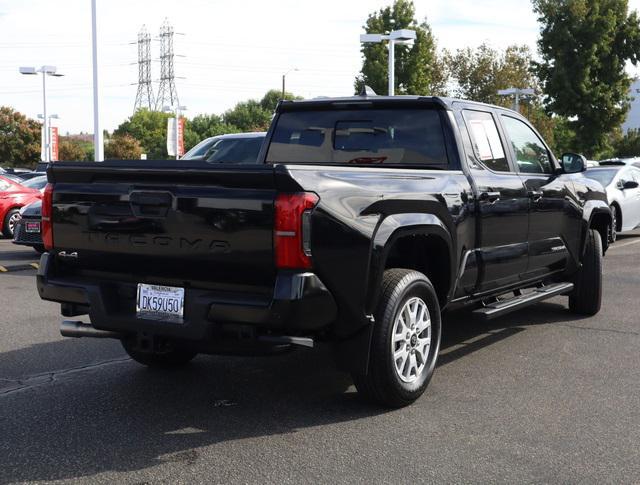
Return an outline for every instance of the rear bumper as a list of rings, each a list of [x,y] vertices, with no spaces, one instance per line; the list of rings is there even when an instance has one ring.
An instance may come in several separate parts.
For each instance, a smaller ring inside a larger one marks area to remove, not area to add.
[[[37,276],[37,288],[42,299],[62,303],[62,315],[69,316],[88,314],[93,326],[98,329],[129,333],[145,333],[171,338],[191,340],[203,340],[212,336],[218,327],[228,324],[240,324],[281,333],[313,333],[329,325],[336,319],[337,309],[335,301],[329,291],[314,273],[282,272],[278,274],[272,299],[253,297],[243,294],[231,294],[191,288],[185,288],[184,323],[178,324],[136,318],[136,285],[129,283],[90,280],[77,277],[56,276],[54,257],[46,253],[42,255]]]

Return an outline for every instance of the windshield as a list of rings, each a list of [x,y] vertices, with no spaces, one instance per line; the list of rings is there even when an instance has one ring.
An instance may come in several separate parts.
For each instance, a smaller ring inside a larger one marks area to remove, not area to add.
[[[47,177],[45,176],[39,176],[20,183],[25,187],[31,188],[39,190],[43,188],[44,188],[47,183]]]
[[[217,142],[217,138],[207,138],[199,143],[188,151],[182,158],[183,160],[194,159],[201,159],[209,149],[213,143]]]
[[[432,109],[364,109],[288,112],[283,113],[279,116],[267,156],[267,163],[324,163],[388,165],[392,164],[409,165],[428,165],[434,168],[449,168],[442,122],[439,111]]]
[[[615,169],[591,169],[586,171],[585,171],[584,175],[587,177],[597,181],[601,183],[605,187],[609,185],[619,170]]]
[[[205,160],[210,163],[228,163],[249,164],[256,163],[261,146],[265,136],[258,137],[252,137],[242,138],[238,137],[219,139],[211,146],[204,157]]]

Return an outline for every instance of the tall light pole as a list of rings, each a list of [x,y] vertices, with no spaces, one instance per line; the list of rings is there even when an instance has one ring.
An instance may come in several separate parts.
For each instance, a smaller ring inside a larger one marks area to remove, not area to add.
[[[286,76],[290,73],[299,71],[299,69],[298,68],[294,68],[289,70],[282,75],[282,94],[281,99],[285,99],[286,92],[285,89]]]
[[[500,90],[496,93],[500,96],[514,96],[514,102],[513,107],[514,111],[519,112],[520,104],[520,98],[524,96],[533,96],[535,93],[534,89],[530,88],[510,88],[506,89]]]
[[[176,105],[178,106],[164,106],[163,109],[164,112],[175,112],[175,142],[176,160],[180,160],[179,147],[179,123],[181,112],[187,110],[187,106]]]
[[[50,123],[47,114],[46,82],[48,76],[60,77],[64,75],[57,72],[56,66],[44,65],[39,68],[31,67],[20,67],[19,72],[24,75],[36,75],[41,72],[43,80],[43,118],[44,124],[43,128],[44,132],[44,151],[45,163],[50,163]]]
[[[364,34],[360,35],[360,43],[380,43],[384,41],[388,41],[388,92],[389,96],[394,96],[395,92],[395,45],[412,45],[414,40],[416,39],[416,33],[414,30],[406,29],[394,30],[388,34]]]
[[[92,0],[91,6],[92,14],[92,51],[93,73],[93,104],[94,126],[94,161],[104,161],[104,152],[103,135],[100,123],[99,110],[99,93],[98,70],[97,28],[97,11],[96,0]]]

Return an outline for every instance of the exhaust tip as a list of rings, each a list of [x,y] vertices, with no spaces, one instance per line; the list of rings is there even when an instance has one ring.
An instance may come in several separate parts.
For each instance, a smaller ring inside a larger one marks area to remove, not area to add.
[[[86,324],[80,321],[64,320],[60,325],[60,334],[65,337],[76,338],[86,337],[99,338],[112,338],[119,339],[123,338],[123,334],[116,332],[96,329],[90,324]]]

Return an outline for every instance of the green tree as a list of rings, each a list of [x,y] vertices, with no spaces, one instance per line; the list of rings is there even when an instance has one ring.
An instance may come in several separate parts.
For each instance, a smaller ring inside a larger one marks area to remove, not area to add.
[[[80,140],[67,136],[62,136],[59,138],[58,157],[60,161],[88,161],[93,159],[93,147],[92,143]]]
[[[267,92],[263,97],[260,102],[261,107],[272,114],[275,110],[278,103],[282,99],[282,90],[272,89]],[[289,92],[285,92],[284,100],[292,100],[303,99],[302,97],[296,96]]]
[[[240,102],[232,109],[224,113],[222,118],[224,123],[237,127],[241,132],[260,131],[265,131],[269,126],[272,116],[272,112],[264,108],[259,100],[249,100],[248,101]]]
[[[104,154],[105,159],[128,160],[138,160],[143,152],[139,141],[130,135],[126,134],[115,134],[108,138],[105,144]]]
[[[456,85],[454,92],[457,97],[483,102],[507,106],[511,106],[511,101],[497,94],[498,90],[510,88],[538,88],[538,81],[531,69],[532,63],[531,53],[528,47],[515,45],[509,46],[503,51],[494,49],[484,42],[477,49],[467,48],[458,50],[454,53],[445,52],[446,62],[452,78]]]
[[[188,150],[204,139],[214,136],[230,133],[235,133],[239,131],[237,127],[228,124],[223,121],[221,117],[215,114],[201,114],[196,116],[192,119],[187,121],[185,125],[185,149]]]
[[[631,129],[617,139],[615,143],[615,156],[623,158],[640,156],[640,130],[636,129]]]
[[[3,165],[11,167],[26,167],[33,168],[40,159],[41,149],[41,123],[31,119],[9,107],[3,105],[0,109],[0,160]]]
[[[129,135],[137,140],[148,159],[163,159],[168,157],[166,148],[167,140],[167,119],[172,115],[165,113],[141,109],[120,125],[114,131],[113,135]]]
[[[622,124],[629,107],[628,94],[631,81],[624,68],[627,62],[638,63],[640,52],[640,23],[636,12],[628,13],[628,0],[533,0],[533,6],[542,28],[538,44],[541,60],[535,67],[545,93],[547,111],[569,118],[571,128],[575,133],[576,149],[582,149],[588,157],[594,157],[610,148],[610,133]]]
[[[437,54],[436,42],[429,25],[426,20],[420,23],[415,19],[415,7],[411,0],[395,0],[393,4],[369,15],[368,19],[363,27],[367,33],[378,33],[383,34],[400,29],[411,29],[416,31],[416,39],[413,46],[395,45],[395,94],[434,95],[446,94],[447,75],[444,64]],[[370,44],[362,44],[361,50],[363,62],[360,74],[356,77],[355,84],[356,93],[361,91],[363,84],[370,86],[377,94],[386,94],[388,90],[388,50],[386,44],[378,43]]]

